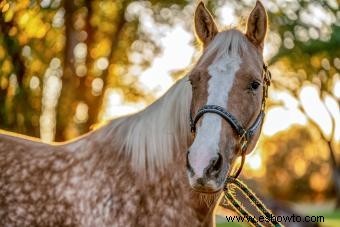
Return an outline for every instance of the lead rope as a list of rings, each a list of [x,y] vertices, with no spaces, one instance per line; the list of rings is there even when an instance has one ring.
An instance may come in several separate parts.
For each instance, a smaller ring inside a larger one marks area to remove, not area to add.
[[[271,223],[273,227],[274,226],[277,227],[284,226],[273,218],[273,215],[271,211],[265,206],[255,194],[255,193],[250,190],[243,182],[238,179],[234,177],[228,177],[224,188],[224,197],[228,202],[229,200],[231,205],[234,209],[241,217],[245,217],[248,222],[253,226],[257,227],[261,227],[263,226],[255,217],[251,216],[251,213],[243,206],[242,206],[240,201],[236,199],[236,197],[232,192],[230,188],[231,185],[235,185],[246,197],[257,210],[264,215],[266,219],[264,219],[267,223]]]

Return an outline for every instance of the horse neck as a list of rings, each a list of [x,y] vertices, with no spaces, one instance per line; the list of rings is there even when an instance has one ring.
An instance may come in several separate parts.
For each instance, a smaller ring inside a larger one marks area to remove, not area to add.
[[[170,90],[154,103],[141,112],[114,120],[85,139],[88,141],[95,141],[95,146],[101,146],[105,151],[106,162],[112,158],[117,159],[116,162],[120,166],[122,160],[132,163],[129,165],[125,165],[125,172],[135,172],[137,177],[134,182],[135,185],[154,183],[157,188],[163,188],[163,190],[169,190],[169,185],[176,185],[176,190],[182,191],[176,194],[188,200],[191,207],[195,212],[197,217],[202,223],[206,222],[210,224],[210,219],[212,215],[211,211],[217,199],[217,196],[203,196],[198,193],[193,193],[189,186],[186,174],[186,153],[187,149],[192,142],[190,132],[189,119],[191,96],[191,86],[186,76],[175,84]],[[175,200],[179,198],[172,198]]]

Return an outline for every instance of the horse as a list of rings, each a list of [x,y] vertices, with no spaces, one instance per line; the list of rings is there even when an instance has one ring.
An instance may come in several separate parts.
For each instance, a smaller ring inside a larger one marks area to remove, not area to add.
[[[82,226],[87,227],[104,226],[212,226],[214,222],[214,210],[222,193],[225,180],[235,159],[240,156],[240,133],[248,134],[242,128],[249,128],[256,123],[243,151],[248,154],[255,146],[261,131],[262,118],[265,83],[263,76],[263,49],[267,28],[267,14],[263,5],[258,1],[249,16],[245,33],[233,28],[219,31],[211,14],[201,1],[195,9],[194,22],[197,37],[202,44],[202,54],[190,72],[177,82],[160,98],[140,112],[113,120],[104,126],[72,141],[61,143],[44,143],[27,137],[0,133],[0,226]]]

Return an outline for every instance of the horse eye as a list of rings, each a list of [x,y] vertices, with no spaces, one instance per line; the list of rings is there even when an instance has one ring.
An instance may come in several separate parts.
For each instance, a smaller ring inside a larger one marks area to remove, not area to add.
[[[259,88],[260,84],[259,82],[255,81],[253,81],[253,83],[252,81],[250,85],[252,90],[255,90]]]

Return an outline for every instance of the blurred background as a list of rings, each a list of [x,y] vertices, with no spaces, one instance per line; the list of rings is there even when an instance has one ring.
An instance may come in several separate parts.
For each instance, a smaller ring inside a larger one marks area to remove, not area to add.
[[[183,0],[156,1],[108,0],[21,0],[15,1],[1,0],[0,8],[0,129],[40,138],[46,142],[69,140],[92,130],[94,126],[116,117],[141,110],[163,94],[179,78],[183,76],[200,54],[200,48],[195,38],[193,28],[193,15],[197,1]],[[270,89],[269,103],[262,136],[256,150],[248,157],[244,177],[258,193],[269,199],[282,202],[305,214],[325,215],[328,226],[340,223],[340,177],[340,21],[339,0],[263,0],[270,19],[270,27],[264,53],[273,75],[273,85]],[[237,27],[244,31],[247,18],[254,4],[254,0],[213,0],[205,2],[221,28]]]

